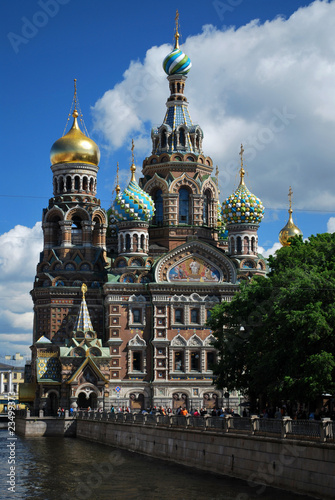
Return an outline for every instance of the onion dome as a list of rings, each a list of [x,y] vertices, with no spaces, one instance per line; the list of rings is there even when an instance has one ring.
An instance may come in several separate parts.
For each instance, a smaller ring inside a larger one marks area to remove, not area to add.
[[[163,69],[168,76],[177,74],[186,75],[191,68],[192,64],[190,58],[184,53],[180,50],[179,43],[179,39],[178,24],[179,14],[177,9],[176,17],[175,42],[175,46],[172,52],[166,56],[163,62]]]
[[[190,58],[185,54],[178,48],[174,48],[174,49],[171,53],[167,55],[163,62],[163,68],[166,74],[170,76],[170,75],[179,74],[186,75],[191,68],[192,64]]]
[[[228,235],[228,231],[225,228],[225,224],[223,221],[221,206],[219,202],[218,201],[217,212],[217,219],[218,235],[219,239],[227,239]]]
[[[110,216],[114,216],[117,221],[130,221],[134,220],[145,221],[150,221],[154,215],[155,207],[152,198],[144,191],[140,188],[136,181],[135,176],[136,167],[133,159],[131,167],[132,176],[130,182],[121,194],[119,184],[116,188],[116,197],[109,211]]]
[[[264,208],[260,199],[250,192],[246,186],[244,181],[245,171],[243,167],[243,147],[241,144],[241,153],[240,151],[241,158],[240,181],[239,185],[235,192],[226,199],[223,203],[222,209],[223,221],[227,224],[259,224],[264,216]]]
[[[76,108],[72,114],[74,119],[73,124],[69,132],[54,143],[51,149],[50,156],[51,164],[53,165],[59,163],[85,163],[92,164],[97,166],[99,164],[100,156],[99,148],[95,142],[88,137],[80,130],[77,119],[78,113]]]
[[[280,243],[284,246],[288,246],[292,243],[289,240],[290,238],[301,235],[302,236],[303,234],[299,228],[294,224],[292,216],[293,211],[292,208],[292,196],[293,192],[290,186],[289,193],[289,200],[290,204],[288,212],[289,212],[289,219],[287,223],[284,227],[280,232],[279,235],[279,239]]]

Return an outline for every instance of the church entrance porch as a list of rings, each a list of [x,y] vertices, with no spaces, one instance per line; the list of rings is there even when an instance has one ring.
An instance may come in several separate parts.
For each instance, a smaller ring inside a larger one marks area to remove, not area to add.
[[[90,408],[93,409],[97,409],[97,395],[92,392],[88,396],[86,392],[80,392],[78,396],[77,404],[79,409],[86,409]]]
[[[57,415],[57,411],[59,406],[59,400],[58,395],[54,392],[52,392],[48,394],[48,395],[46,407],[47,414],[50,416],[54,416]]]

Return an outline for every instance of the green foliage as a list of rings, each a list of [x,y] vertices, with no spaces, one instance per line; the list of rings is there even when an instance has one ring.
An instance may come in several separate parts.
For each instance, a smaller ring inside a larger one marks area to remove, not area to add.
[[[222,303],[214,308],[208,324],[216,338],[215,345],[219,352],[219,360],[215,368],[216,386],[230,390],[238,389],[252,398],[261,395],[273,401],[284,399],[312,401],[323,393],[335,393],[335,235],[327,233],[310,237],[309,241],[303,242],[301,236],[293,239],[290,246],[282,248],[269,258],[270,272],[267,277],[256,276],[250,283],[242,286],[231,302]]]

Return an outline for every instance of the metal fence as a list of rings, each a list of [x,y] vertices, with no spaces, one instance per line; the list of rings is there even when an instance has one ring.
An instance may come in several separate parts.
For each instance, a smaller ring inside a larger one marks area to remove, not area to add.
[[[132,425],[143,425],[174,428],[195,429],[208,432],[213,431],[232,434],[249,435],[272,436],[284,439],[296,439],[315,440],[323,442],[334,442],[335,427],[335,423],[329,419],[322,419],[321,421],[309,420],[293,420],[287,416],[282,419],[266,419],[255,416],[248,418],[235,418],[231,416],[218,417],[204,416],[185,416],[173,414],[166,415],[158,414],[96,412],[79,411],[75,416],[80,419],[97,420]]]
[[[334,442],[335,430],[335,422],[326,417],[320,421],[312,420],[293,420],[287,416],[281,419],[271,419],[254,416],[247,418],[239,418],[229,415],[214,417],[207,415],[201,416],[169,414],[133,413],[121,413],[93,411],[79,411],[75,413],[71,413],[67,410],[56,417],[45,414],[42,410],[34,412],[27,410],[16,410],[16,418],[74,418],[130,425],[144,425],[174,428],[195,429],[202,431],[213,431],[217,432],[244,435],[272,436],[284,439],[288,438],[326,442]]]

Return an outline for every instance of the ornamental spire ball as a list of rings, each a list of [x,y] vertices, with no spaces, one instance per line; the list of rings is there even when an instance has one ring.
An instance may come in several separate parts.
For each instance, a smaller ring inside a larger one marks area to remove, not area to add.
[[[260,199],[251,193],[246,186],[244,181],[245,171],[243,167],[243,153],[244,151],[242,143],[240,154],[241,158],[240,179],[239,185],[235,192],[224,201],[222,207],[222,213],[224,222],[228,225],[239,224],[259,224],[264,215],[264,208]]]
[[[172,52],[166,56],[163,62],[163,68],[165,72],[168,76],[178,74],[185,75],[188,73],[192,66],[190,58],[180,50],[179,45],[179,37],[180,37],[178,28],[179,26],[179,13],[177,9],[175,19],[176,23],[175,34],[175,46]]]

